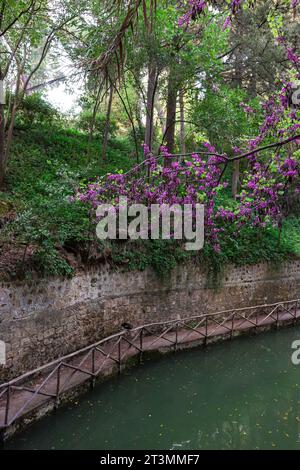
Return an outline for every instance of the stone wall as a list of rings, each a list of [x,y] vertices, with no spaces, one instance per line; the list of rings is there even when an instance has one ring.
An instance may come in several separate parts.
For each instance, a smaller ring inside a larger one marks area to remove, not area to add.
[[[24,282],[0,283],[0,340],[5,341],[7,350],[7,362],[5,367],[0,367],[0,380],[2,381],[85,346],[121,329],[121,324],[125,321],[135,326],[152,322],[194,316],[198,314],[279,301],[300,298],[300,260],[284,264],[277,271],[271,266],[264,264],[239,268],[230,266],[224,274],[219,288],[211,287],[201,268],[193,266],[181,266],[175,269],[167,280],[159,279],[152,271],[138,272],[115,272],[106,267],[80,273],[71,279],[56,279]]]

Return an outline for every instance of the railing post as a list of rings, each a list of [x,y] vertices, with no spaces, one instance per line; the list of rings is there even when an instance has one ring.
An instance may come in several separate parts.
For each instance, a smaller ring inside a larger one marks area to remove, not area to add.
[[[140,365],[142,363],[143,351],[143,328],[141,328],[140,333],[140,348],[139,361]]]
[[[234,321],[235,313],[233,313],[232,316],[231,326],[230,339],[234,338],[233,337],[234,323]]]
[[[59,397],[60,392],[61,374],[61,363],[58,367],[57,372],[57,376],[56,391],[56,395],[55,408],[58,408],[60,402]]]
[[[92,353],[92,372],[94,375],[95,371],[95,348],[93,348]]]
[[[7,389],[7,396],[6,403],[5,416],[5,420],[4,422],[5,426],[8,426],[9,418],[10,399],[10,395],[11,391],[10,390],[10,386],[8,386]]]
[[[118,346],[118,365],[119,367],[118,372],[120,375],[121,371],[121,346],[122,336],[120,336]]]
[[[92,350],[92,372],[94,375],[96,371],[95,362],[95,354],[96,352],[94,347]],[[95,385],[95,378],[93,375],[91,378],[91,382],[90,386],[92,390],[93,389]]]
[[[178,330],[179,326],[178,322],[176,322],[175,337],[175,352],[177,351],[178,345]]]
[[[204,346],[208,345],[207,344],[208,328],[208,317],[206,314],[205,323],[205,333],[204,342]]]

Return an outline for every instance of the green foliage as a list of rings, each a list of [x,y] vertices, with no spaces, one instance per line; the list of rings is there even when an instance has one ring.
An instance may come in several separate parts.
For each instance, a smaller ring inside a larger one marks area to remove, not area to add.
[[[285,220],[283,227],[282,236],[282,242],[284,245],[289,247],[290,251],[296,255],[296,256],[300,256],[300,216],[296,217],[291,217]]]
[[[150,257],[151,266],[160,276],[164,276],[168,275],[175,266],[179,263],[185,260],[189,257],[189,253],[185,251],[183,247],[174,241],[160,240],[152,240],[150,243],[149,257]]]
[[[233,89],[225,85],[220,85],[215,88],[211,86],[206,91],[205,97],[199,101],[195,101],[193,107],[193,120],[199,123],[199,127],[206,132],[207,138],[216,145],[219,150],[223,152],[230,152],[233,146],[243,146],[243,142],[257,134],[260,118],[261,110],[259,100],[255,99],[249,100],[246,92],[240,89]],[[248,115],[240,104],[245,102],[254,109],[254,113]]]
[[[89,133],[93,130],[94,135],[103,137],[106,123],[106,114],[97,113],[95,117],[93,116],[93,112],[89,110],[83,110],[80,114],[76,123],[78,127],[78,129],[84,132]],[[117,129],[117,124],[115,120],[110,120],[109,134],[110,138],[115,137]]]
[[[183,244],[175,240],[147,240],[142,242],[129,242],[125,244],[120,244],[117,242],[111,245],[112,250],[111,259],[114,264],[126,266],[126,269],[133,270],[144,270],[147,268],[151,268],[161,277],[168,277],[171,271],[180,263],[186,260],[190,257],[190,253],[184,250]]]
[[[34,253],[32,261],[33,261],[35,268],[42,276],[54,276],[71,277],[73,273],[73,269],[66,260],[62,258],[54,247],[51,243],[44,243],[42,247],[41,247]]]
[[[94,238],[94,228],[91,235],[90,218],[87,209],[79,202],[75,203],[70,200],[77,188],[99,175],[115,171],[117,167],[126,170],[130,168],[131,163],[128,157],[130,146],[126,140],[116,139],[112,140],[108,149],[106,162],[100,162],[101,148],[101,141],[95,138],[89,150],[88,136],[77,131],[64,129],[40,124],[39,128],[22,129],[17,131],[14,138],[7,182],[12,191],[5,205],[13,206],[17,214],[15,219],[6,224],[0,235],[0,242],[12,240],[22,245],[32,246],[34,250],[33,260],[36,269],[44,275],[68,275],[72,274],[72,269],[62,254],[62,250],[85,251],[87,244]]]
[[[140,242],[116,243],[111,243],[111,259],[113,264],[121,266],[128,270],[143,270],[149,267],[153,269],[159,276],[168,277],[171,270],[181,263],[191,260],[201,267],[207,273],[209,286],[216,287],[221,283],[224,270],[227,264],[231,264],[239,266],[264,262],[270,263],[275,268],[283,262],[296,256],[300,256],[300,218],[290,218],[285,221],[281,237],[276,228],[256,229],[246,226],[237,237],[235,232],[227,233],[221,245],[221,251],[217,252],[209,245],[205,243],[203,251],[186,252],[182,243],[174,240],[152,240]]]
[[[239,237],[234,233],[228,233],[225,240],[221,245],[221,253],[222,251],[224,261],[236,264],[236,265],[253,264],[261,262],[269,262],[275,264],[279,264],[290,256],[295,253],[294,247],[288,238],[280,241],[278,230],[271,227],[264,229],[257,229],[247,226],[241,230]],[[287,228],[287,232],[289,232],[289,228]]]
[[[281,236],[276,228],[256,229],[248,226],[243,228],[238,236],[233,232],[226,232],[226,237],[222,240],[220,252],[216,252],[211,246],[205,245],[203,251],[199,253],[192,254],[193,259],[206,271],[209,287],[217,288],[222,283],[223,275],[226,265],[231,264],[238,266],[258,264],[264,262],[268,263],[276,269],[285,261],[300,256],[300,218],[293,218],[285,220]]]
[[[16,127],[21,127],[30,128],[34,126],[43,125],[51,125],[53,126],[56,121],[59,125],[60,118],[59,114],[53,106],[43,99],[41,95],[37,93],[33,94],[25,97],[21,102],[17,116],[16,123]]]

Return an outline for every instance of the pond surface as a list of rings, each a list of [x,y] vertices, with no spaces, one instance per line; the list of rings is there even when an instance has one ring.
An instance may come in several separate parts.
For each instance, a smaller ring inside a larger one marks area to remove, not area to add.
[[[95,390],[82,397],[76,402],[39,421],[5,445],[7,449],[95,449],[99,450],[128,449],[173,449],[178,450],[201,449],[254,449],[258,448],[283,449],[300,449],[300,366],[291,364],[292,341],[300,338],[300,326],[251,337],[245,337],[209,346],[206,350],[196,349],[167,356],[131,370],[120,377],[98,385]]]

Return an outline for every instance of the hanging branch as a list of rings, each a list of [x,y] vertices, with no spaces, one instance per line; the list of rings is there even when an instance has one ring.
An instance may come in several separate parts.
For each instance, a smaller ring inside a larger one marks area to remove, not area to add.
[[[138,155],[139,155],[138,144],[138,140],[137,138],[135,126],[131,115],[128,109],[124,100],[115,84],[111,79],[109,76],[110,83],[116,92],[119,98],[122,103],[127,116],[130,121],[133,132],[135,144],[136,153],[136,157],[137,161],[139,160]]]
[[[150,12],[149,16],[151,22],[153,19],[153,12],[156,8],[157,0],[150,0],[150,3],[146,0],[134,0],[128,7],[127,13],[118,31],[107,50],[101,54],[98,58],[92,61],[92,66],[93,65],[95,69],[99,69],[106,70],[108,65],[112,59],[113,56],[119,52],[120,62],[123,66],[124,59],[123,54],[123,41],[125,34],[130,27],[134,31],[134,22],[138,16],[138,13],[141,6],[143,7],[143,12],[144,20],[146,27],[149,23],[149,20],[147,12],[148,8]],[[121,5],[121,0],[115,0],[115,2],[119,8]]]
[[[112,58],[117,52],[119,50],[123,59],[122,48],[123,39],[127,30],[133,25],[133,22],[138,12],[140,6],[144,0],[136,0],[134,5],[129,8],[126,16],[122,23],[122,24],[119,30],[108,49],[100,55],[100,57],[92,62],[96,69],[101,69],[106,70],[107,66]]]
[[[114,89],[112,83],[110,83],[109,93],[109,97],[107,109],[106,120],[104,134],[103,138],[102,153],[102,160],[104,161],[106,158],[106,153],[108,140],[110,125],[111,117],[111,113],[113,98],[113,91]]]
[[[88,158],[90,157],[91,143],[92,143],[95,125],[96,120],[96,116],[101,102],[100,97],[104,82],[104,78],[99,84],[97,92],[93,109],[92,120],[90,129],[89,133],[88,144]]]

